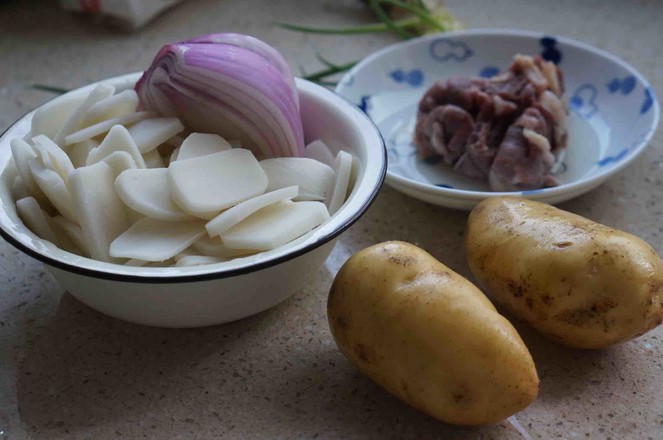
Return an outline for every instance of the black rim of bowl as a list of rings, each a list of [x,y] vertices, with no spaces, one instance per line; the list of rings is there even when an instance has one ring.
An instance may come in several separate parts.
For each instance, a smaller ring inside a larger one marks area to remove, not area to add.
[[[55,268],[80,275],[98,279],[136,283],[169,284],[199,282],[227,278],[259,271],[299,257],[327,243],[337,237],[351,226],[365,213],[375,200],[385,180],[388,159],[385,142],[379,130],[370,117],[362,112],[356,105],[336,92],[315,84],[316,86],[326,90],[344,101],[357,113],[368,122],[380,141],[380,149],[383,159],[378,181],[364,204],[347,220],[332,232],[296,251],[266,261],[235,269],[218,272],[190,275],[181,275],[177,274],[161,276],[122,274],[80,267],[42,254],[21,243],[0,225],[0,236],[11,245],[29,256],[43,263]],[[8,131],[34,109],[27,112],[0,134],[0,137],[4,136]],[[38,108],[50,101],[41,104]]]

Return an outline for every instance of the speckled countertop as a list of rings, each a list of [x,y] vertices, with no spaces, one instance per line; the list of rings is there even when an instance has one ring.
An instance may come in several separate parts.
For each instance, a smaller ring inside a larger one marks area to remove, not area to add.
[[[399,239],[418,244],[466,277],[470,274],[463,259],[461,233],[467,214],[424,204],[385,187],[369,212],[341,238],[330,259],[318,272],[314,283],[274,309],[229,325],[191,330],[165,330],[132,325],[98,314],[64,292],[40,264],[0,242],[0,439],[56,439],[363,438],[519,439],[523,436],[508,422],[480,428],[456,428],[436,421],[409,408],[360,375],[338,352],[331,338],[325,316],[326,294],[334,274],[351,253],[381,240]],[[389,36],[355,38],[302,36],[273,28],[271,20],[300,21],[316,24],[359,23],[370,18],[356,0],[296,1],[225,0],[189,1],[134,34],[120,33],[58,10],[50,1],[0,1],[0,131],[52,95],[24,88],[26,83],[35,82],[74,87],[99,79],[145,68],[162,43],[215,31],[236,31],[254,34],[279,48],[294,68],[317,69],[316,50],[339,62],[364,56],[392,41]],[[540,397],[516,418],[532,438],[663,439],[663,326],[632,342],[594,352],[567,349],[545,341],[525,325],[516,323],[536,362],[541,380]],[[659,97],[663,95],[663,2],[656,0],[619,0],[553,1],[505,0],[489,2],[449,0],[447,5],[470,27],[517,27],[574,37],[615,53],[640,70],[651,82]],[[627,169],[596,190],[561,207],[636,234],[663,254],[663,133],[659,132],[648,150]]]

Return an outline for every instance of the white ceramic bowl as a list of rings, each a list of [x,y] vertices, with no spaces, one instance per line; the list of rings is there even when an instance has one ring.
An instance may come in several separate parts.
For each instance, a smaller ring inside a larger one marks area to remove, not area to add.
[[[243,318],[270,308],[295,293],[313,276],[332,250],[337,237],[364,213],[377,195],[386,171],[386,153],[380,134],[369,118],[353,105],[333,92],[305,80],[297,79],[296,84],[299,92],[302,117],[306,140],[321,139],[330,143],[338,142],[351,149],[363,165],[358,169],[354,187],[343,207],[324,225],[281,248],[228,262],[204,266],[175,268],[137,268],[101,262],[71,254],[57,248],[49,242],[38,239],[18,218],[9,188],[16,171],[11,160],[10,140],[28,134],[34,111],[20,119],[0,137],[0,234],[10,243],[27,254],[43,262],[63,287],[82,302],[107,315],[141,324],[165,327],[196,327],[223,323]],[[106,80],[120,88],[131,87],[141,74],[131,74]]]
[[[412,139],[418,101],[426,90],[437,81],[454,76],[490,76],[506,68],[516,53],[538,55],[556,62],[563,71],[570,108],[569,147],[558,176],[561,186],[531,191],[508,193],[550,203],[558,203],[589,191],[626,166],[642,152],[653,135],[659,121],[659,106],[651,86],[634,68],[609,53],[570,39],[522,31],[498,29],[479,29],[427,36],[390,46],[368,57],[359,63],[340,81],[336,91],[358,105],[376,122],[385,140],[389,158],[387,183],[406,194],[431,203],[458,209],[469,209],[485,198],[506,194],[489,191],[487,184],[459,175],[439,161],[418,159]]]

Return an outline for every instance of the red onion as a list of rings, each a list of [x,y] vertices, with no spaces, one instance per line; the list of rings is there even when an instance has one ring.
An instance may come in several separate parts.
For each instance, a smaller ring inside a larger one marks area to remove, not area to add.
[[[193,131],[216,133],[228,139],[236,139],[260,157],[302,156],[304,147],[303,131],[299,111],[299,102],[293,76],[287,64],[278,51],[256,38],[239,34],[210,34],[179,43],[171,43],[162,48],[136,85],[136,89],[144,109],[157,111],[166,116],[177,116]]]

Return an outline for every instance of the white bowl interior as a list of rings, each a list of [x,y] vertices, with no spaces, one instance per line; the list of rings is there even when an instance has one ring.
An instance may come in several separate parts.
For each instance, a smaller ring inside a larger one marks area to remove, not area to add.
[[[516,53],[540,55],[547,59],[558,58],[565,79],[566,93],[570,104],[569,147],[557,176],[561,183],[558,187],[522,192],[526,195],[545,192],[554,195],[598,179],[603,179],[627,164],[643,149],[655,130],[658,121],[659,109],[651,87],[637,71],[614,56],[576,41],[527,32],[502,30],[472,30],[421,38],[392,46],[376,53],[361,62],[344,77],[336,91],[363,108],[380,128],[386,143],[389,159],[387,182],[431,193],[439,192],[451,196],[480,199],[499,194],[490,192],[487,183],[461,176],[439,161],[420,159],[412,142],[417,104],[424,92],[437,81],[455,76],[490,76],[507,67]]]
[[[0,141],[0,227],[17,242],[49,260],[75,268],[119,276],[131,276],[169,279],[180,276],[203,276],[209,274],[219,275],[226,272],[244,269],[277,260],[311,247],[321,245],[350,224],[367,208],[381,186],[386,165],[384,147],[379,133],[373,124],[359,109],[329,90],[304,80],[296,79],[299,94],[302,118],[307,143],[318,138],[333,145],[342,145],[359,159],[353,171],[356,176],[352,192],[340,210],[325,224],[294,241],[274,250],[226,262],[204,266],[161,268],[132,267],[102,262],[75,255],[60,249],[49,242],[39,239],[18,218],[10,188],[16,172],[11,156],[10,140],[16,137],[24,137],[29,134],[33,111],[27,114],[6,131]],[[130,87],[139,78],[140,72],[104,80],[121,88]],[[83,88],[90,88],[95,85],[89,85]]]

